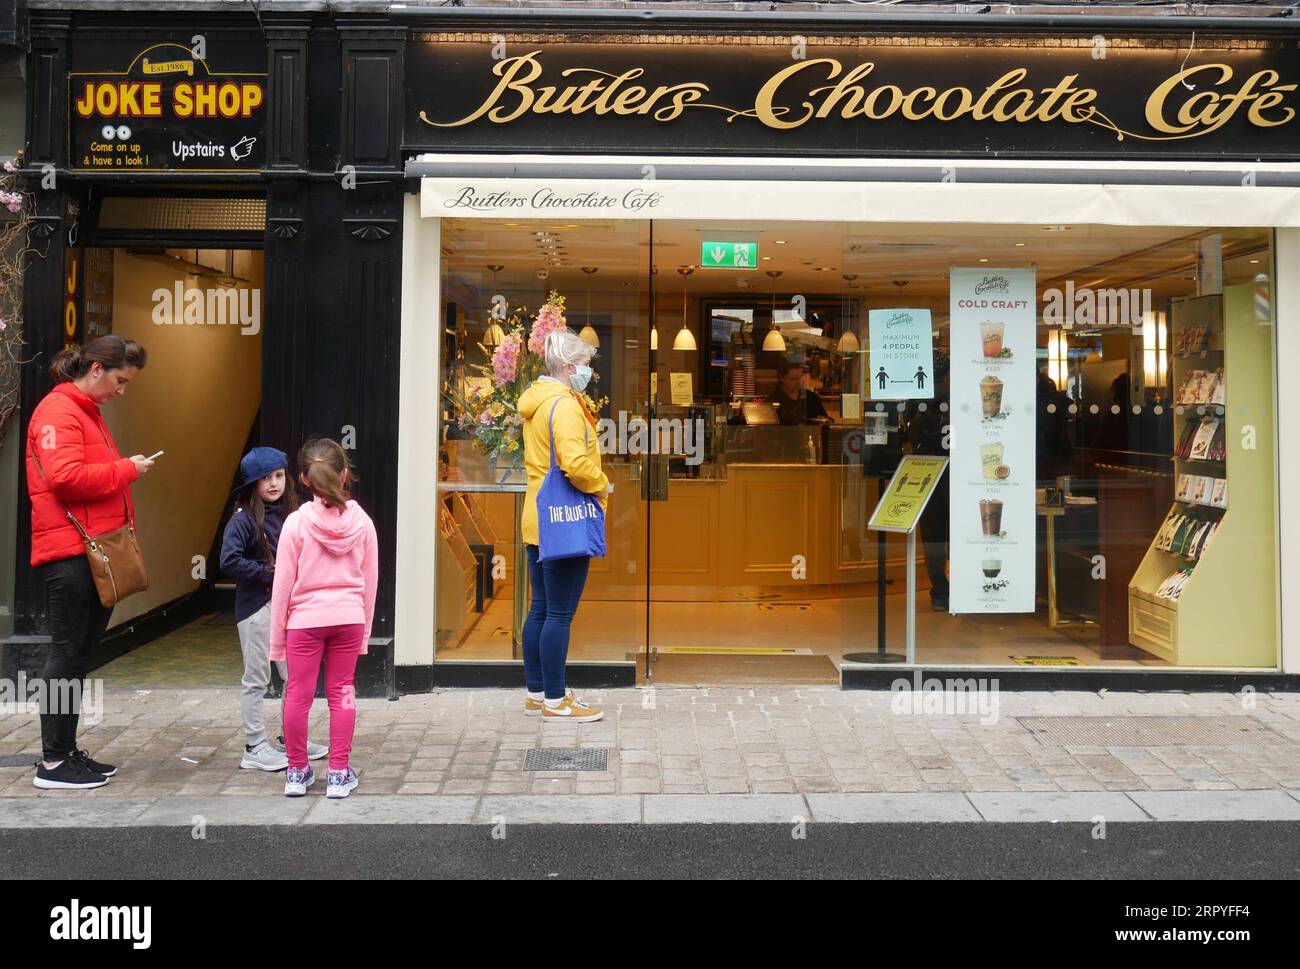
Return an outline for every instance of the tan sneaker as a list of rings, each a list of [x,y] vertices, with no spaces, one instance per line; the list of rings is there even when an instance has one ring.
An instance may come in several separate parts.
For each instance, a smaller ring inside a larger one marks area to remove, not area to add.
[[[594,722],[603,718],[603,713],[601,709],[586,705],[583,701],[576,697],[571,688],[559,705],[554,707],[543,705],[542,715],[543,721],[563,721],[581,723]]]
[[[526,695],[524,702],[524,715],[532,717],[536,717],[541,715],[544,707],[544,700],[535,700]]]

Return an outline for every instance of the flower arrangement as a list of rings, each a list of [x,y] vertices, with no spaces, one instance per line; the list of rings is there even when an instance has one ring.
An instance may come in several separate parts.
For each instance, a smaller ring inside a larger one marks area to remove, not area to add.
[[[23,353],[24,343],[22,335],[23,274],[26,258],[29,215],[28,198],[21,190],[18,173],[19,165],[6,160],[0,179],[0,203],[13,217],[5,217],[0,223],[0,443],[4,442],[10,421],[18,411],[21,385],[20,367],[25,361]]]
[[[529,325],[526,307],[514,308],[502,327],[506,335],[494,349],[478,344],[490,363],[471,365],[480,377],[472,386],[452,389],[448,396],[457,415],[456,424],[463,431],[471,434],[476,447],[486,456],[491,468],[503,461],[513,468],[522,467],[524,418],[518,414],[518,400],[523,391],[542,374],[543,366],[543,349],[546,336],[558,329],[567,328],[564,296],[552,291]],[[609,400],[581,394],[592,414],[596,414]]]

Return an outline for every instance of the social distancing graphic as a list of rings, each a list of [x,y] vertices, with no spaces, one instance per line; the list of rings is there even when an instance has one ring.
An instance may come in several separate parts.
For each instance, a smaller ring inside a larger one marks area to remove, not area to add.
[[[870,347],[869,368],[869,397],[873,400],[887,400],[928,399],[934,396],[933,384],[934,372],[932,316],[928,309],[900,309],[869,310]]]

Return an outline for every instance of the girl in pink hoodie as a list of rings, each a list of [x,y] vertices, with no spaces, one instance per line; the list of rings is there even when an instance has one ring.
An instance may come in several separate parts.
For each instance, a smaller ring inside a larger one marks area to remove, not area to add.
[[[277,549],[271,603],[270,659],[287,661],[287,683],[282,717],[288,763],[285,796],[303,796],[316,779],[307,759],[307,722],[323,657],[330,719],[330,747],[326,797],[345,798],[359,783],[348,761],[355,727],[355,669],[358,655],[367,652],[375,605],[378,570],[377,541],[373,522],[349,495],[354,476],[345,451],[335,441],[315,438],[304,445],[299,456],[300,478],[315,498],[285,518]]]

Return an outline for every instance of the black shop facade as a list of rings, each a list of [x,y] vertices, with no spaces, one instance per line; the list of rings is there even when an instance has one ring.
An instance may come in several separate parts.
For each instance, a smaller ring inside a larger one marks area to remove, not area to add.
[[[905,669],[997,671],[1027,684],[1290,682],[1298,666],[1285,621],[1280,367],[1297,201],[1294,38],[1235,21],[1200,24],[1194,52],[1180,22],[1066,30],[1027,18],[954,22],[842,17],[803,23],[725,15],[583,22],[564,13],[399,12],[300,4],[251,15],[162,11],[112,18],[73,6],[32,11],[29,134],[23,165],[35,204],[23,326],[33,354],[110,331],[141,340],[152,364],[109,422],[124,446],[178,458],[136,489],[152,590],[116,614],[101,661],[221,615],[226,588],[212,561],[240,453],[259,442],[292,452],[312,433],[341,439],[359,469],[358,499],[377,522],[383,554],[375,637],[357,680],[366,696],[517,681],[525,595],[516,542],[520,487],[507,453],[490,454],[472,398],[492,393],[493,356],[555,293],[597,354],[599,429],[613,492],[607,559],[593,566],[571,653],[578,686],[760,680],[887,686]],[[908,528],[884,532],[870,521],[907,457],[943,460],[942,482]],[[5,669],[35,667],[49,626],[40,591],[20,567]],[[794,367],[793,399],[821,406],[792,420],[771,403]],[[24,414],[49,388],[36,365],[23,382]],[[1215,618],[1229,601],[1246,604],[1231,631]],[[25,506],[18,509],[19,561],[26,561]]]

